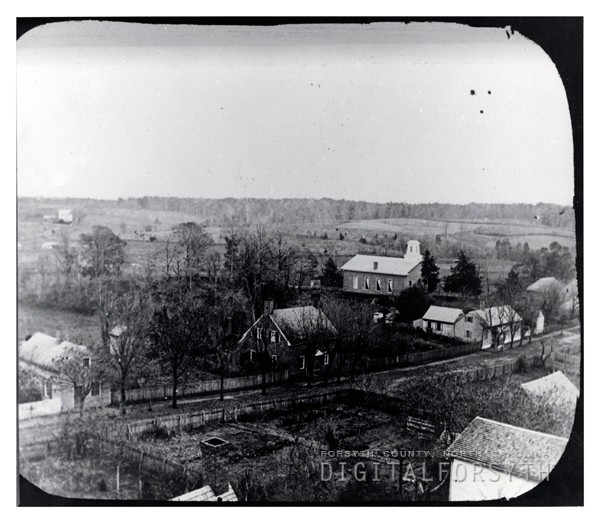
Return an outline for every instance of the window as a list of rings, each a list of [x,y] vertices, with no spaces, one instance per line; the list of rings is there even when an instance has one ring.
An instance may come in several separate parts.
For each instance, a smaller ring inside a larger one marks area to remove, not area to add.
[[[249,361],[252,362],[254,361],[255,352],[254,350],[250,350],[249,353]]]
[[[436,322],[436,329],[437,331],[441,331],[442,330],[442,326],[440,322]]]
[[[261,328],[257,328],[256,332],[256,336],[257,340],[261,340],[262,338],[262,330]]]
[[[409,282],[409,287],[412,287],[413,282],[411,281],[413,280],[409,280],[408,284]]]
[[[88,357],[84,358],[83,357],[82,363],[83,361],[83,367],[89,368],[91,366],[91,362],[90,358],[86,358]]]
[[[43,392],[44,396],[50,398],[50,400],[53,396],[52,395],[53,392],[52,387],[52,382],[49,380],[44,380],[43,385]]]
[[[353,276],[353,281],[352,285],[354,289],[358,289],[359,283],[359,279],[357,275]]]
[[[467,316],[467,322],[472,323],[473,323],[473,317],[471,316]]]
[[[329,355],[326,351],[324,354],[324,365],[328,365],[329,363]]]
[[[299,358],[299,362],[300,368],[301,370],[305,369],[305,356],[300,356]]]
[[[276,355],[272,355],[271,357],[272,363],[277,363],[278,359],[278,356]]]
[[[465,332],[466,338],[471,338],[471,331],[467,330]]]
[[[365,277],[364,288],[365,290],[369,290],[370,285],[369,278],[370,277]]]
[[[276,331],[271,331],[270,334],[270,342],[272,343],[276,343],[279,341],[278,338],[278,332]]]
[[[378,278],[376,280],[376,289],[377,291],[381,291],[381,280],[382,279]]]
[[[101,390],[99,382],[92,382],[91,387],[91,392],[90,390],[91,396],[96,396],[100,395],[100,390]]]

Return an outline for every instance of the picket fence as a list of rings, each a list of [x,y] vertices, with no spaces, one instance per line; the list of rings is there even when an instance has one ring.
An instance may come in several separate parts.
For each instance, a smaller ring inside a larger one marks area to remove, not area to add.
[[[133,389],[127,389],[125,393],[127,402],[131,403],[155,400],[164,400],[172,398],[172,384],[142,387]],[[220,379],[213,379],[183,384],[178,388],[177,393],[178,397],[184,397],[204,394],[209,393],[218,393],[221,389],[221,383]],[[262,375],[250,375],[252,376],[224,378],[223,387],[225,391],[230,391],[256,387],[262,384]],[[288,380],[289,372],[286,370],[278,372],[266,374],[266,382],[269,384],[279,383]],[[115,404],[120,402],[120,390],[113,390],[111,394],[111,403]]]

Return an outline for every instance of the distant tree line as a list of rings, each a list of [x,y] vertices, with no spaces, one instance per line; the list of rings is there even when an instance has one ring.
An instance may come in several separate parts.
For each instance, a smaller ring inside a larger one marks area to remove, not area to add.
[[[197,216],[197,221],[205,225],[238,226],[272,223],[277,224],[333,223],[341,221],[375,219],[412,218],[457,221],[480,221],[484,224],[495,220],[503,222],[517,220],[527,223],[563,228],[574,229],[575,222],[573,209],[553,204],[489,204],[485,203],[453,204],[432,203],[428,204],[412,204],[401,202],[376,203],[363,201],[341,200],[327,198],[317,199],[282,199],[234,198],[213,199],[145,196],[140,198],[120,198],[116,201],[80,200],[59,200],[61,204],[71,205],[101,203],[103,207],[112,206],[120,208],[179,212]]]

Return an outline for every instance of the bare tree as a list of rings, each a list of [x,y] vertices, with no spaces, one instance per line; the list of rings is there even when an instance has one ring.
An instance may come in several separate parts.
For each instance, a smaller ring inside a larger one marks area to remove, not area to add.
[[[102,365],[98,364],[100,360],[98,352],[84,346],[77,345],[73,345],[64,350],[58,359],[52,363],[57,372],[58,378],[60,382],[73,388],[74,394],[74,401],[82,414],[85,400],[92,390],[93,384],[98,382],[105,377],[105,370]]]
[[[175,226],[171,234],[167,237],[163,252],[165,273],[168,279],[174,278],[182,285],[186,285],[191,291],[195,280],[199,277],[209,249],[214,243],[212,239],[201,226],[193,222],[186,222]]]
[[[356,303],[343,300],[329,299],[323,301],[322,308],[337,330],[338,334],[335,346],[335,356],[337,360],[338,383],[341,379],[344,366],[348,364],[351,382],[355,379],[357,370],[369,351],[369,347],[375,342],[380,330],[373,322],[373,310],[371,306],[365,303]]]
[[[77,269],[77,250],[73,247],[72,247],[68,233],[61,233],[61,240],[54,250],[54,253],[57,263],[61,270],[64,280],[65,291],[69,292],[71,285],[71,281]]]
[[[558,283],[550,286],[542,292],[540,296],[541,304],[541,309],[546,317],[549,321],[557,317],[560,307],[564,299],[564,292],[562,288]]]
[[[148,322],[150,318],[150,307],[148,297],[142,292],[138,290],[116,297],[108,303],[104,318],[110,327],[108,349],[105,353],[105,358],[119,385],[120,395],[120,409],[124,414],[126,406],[126,390],[133,378],[139,374],[147,355],[148,329]]]
[[[242,325],[238,318],[238,313],[244,309],[243,296],[239,293],[230,293],[222,297],[219,297],[218,302],[210,308],[207,332],[207,356],[212,360],[220,378],[220,400],[224,401],[224,379],[234,359],[238,352],[240,336],[240,332]]]
[[[189,290],[184,293],[176,292],[164,297],[162,302],[156,306],[150,322],[150,337],[152,344],[152,350],[164,367],[169,369],[172,382],[172,407],[177,409],[177,402],[178,386],[182,377],[206,345],[207,315],[206,307],[203,299]]]

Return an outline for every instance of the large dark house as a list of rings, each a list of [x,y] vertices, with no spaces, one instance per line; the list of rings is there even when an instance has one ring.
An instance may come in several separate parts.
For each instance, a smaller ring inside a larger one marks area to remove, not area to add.
[[[302,377],[308,375],[318,377],[331,369],[333,365],[333,352],[337,335],[337,330],[322,310],[314,306],[306,306],[283,309],[274,309],[274,304],[270,300],[265,303],[264,313],[240,339],[242,359],[259,366],[263,354],[270,359],[272,368],[284,368],[288,370],[290,377]]]

